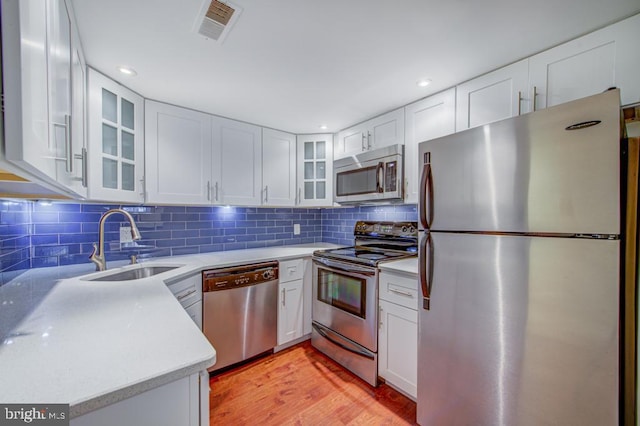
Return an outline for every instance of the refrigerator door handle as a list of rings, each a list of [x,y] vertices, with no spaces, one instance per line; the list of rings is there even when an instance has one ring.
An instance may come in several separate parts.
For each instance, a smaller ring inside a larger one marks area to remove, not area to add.
[[[423,309],[430,310],[430,304],[433,275],[434,251],[433,242],[430,233],[425,233],[420,241],[419,256],[419,277],[423,298]]]
[[[424,163],[421,178],[420,189],[419,216],[420,224],[423,229],[428,230],[430,229],[433,217],[433,182],[432,171],[430,161],[430,152],[424,153]]]

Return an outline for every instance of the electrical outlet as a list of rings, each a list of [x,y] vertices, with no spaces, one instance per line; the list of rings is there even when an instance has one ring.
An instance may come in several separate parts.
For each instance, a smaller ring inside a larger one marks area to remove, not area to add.
[[[300,224],[297,224],[297,223],[293,225],[293,234],[296,235],[300,235],[301,231]]]
[[[120,243],[129,243],[133,241],[131,233],[131,227],[127,226],[122,226],[124,227],[120,227]]]

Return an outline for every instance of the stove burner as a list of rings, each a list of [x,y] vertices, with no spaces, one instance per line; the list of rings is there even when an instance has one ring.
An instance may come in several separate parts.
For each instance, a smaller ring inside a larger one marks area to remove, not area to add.
[[[364,253],[362,254],[358,254],[356,255],[357,257],[371,260],[376,260],[383,259],[388,256],[383,255],[385,254],[368,253]]]

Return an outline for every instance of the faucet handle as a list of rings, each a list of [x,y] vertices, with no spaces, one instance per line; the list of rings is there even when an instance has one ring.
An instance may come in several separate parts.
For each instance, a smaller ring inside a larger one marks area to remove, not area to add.
[[[98,248],[97,244],[95,243],[91,244],[93,245],[93,250],[90,256],[90,258],[92,258],[96,255]]]
[[[130,256],[130,264],[132,265],[137,263],[137,256],[135,254]]]

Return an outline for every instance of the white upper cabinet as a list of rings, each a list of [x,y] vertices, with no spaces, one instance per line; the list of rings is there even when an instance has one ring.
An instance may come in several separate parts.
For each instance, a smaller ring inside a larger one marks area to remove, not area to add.
[[[455,93],[455,87],[428,97],[405,107],[405,199],[405,203],[417,203],[419,196],[419,182],[420,178],[419,171],[418,145],[421,142],[450,134],[455,132],[455,123],[456,113],[455,104],[456,100]]]
[[[80,153],[84,142],[83,129],[83,112],[81,107],[84,102],[83,81],[84,64],[76,27],[71,18],[72,14],[64,0],[8,0],[2,2],[2,37],[4,94],[5,98],[5,155],[7,159],[35,177],[56,185],[69,194],[85,196],[86,190],[74,180],[74,154]],[[80,149],[74,153],[74,145]]]
[[[212,127],[210,115],[153,101],[145,101],[145,162],[147,203],[189,204],[208,204],[215,201],[216,191],[212,181]]]
[[[141,203],[145,201],[143,184],[144,176],[144,105],[143,98],[125,87],[94,70],[89,68],[88,78],[89,96],[89,137],[88,141],[89,169],[89,197],[94,200]]]
[[[293,206],[296,202],[296,137],[292,134],[270,129],[264,128],[262,132],[262,204],[266,205],[281,206]]]
[[[71,118],[68,145],[65,150],[65,160],[57,162],[57,180],[84,199],[87,195],[87,142],[87,133],[86,129],[87,117],[87,90],[86,65],[74,16],[70,8],[69,13],[71,20],[71,55],[70,59],[71,85]]]
[[[334,159],[342,158],[365,151],[396,144],[404,144],[404,108],[400,108],[344,130],[339,133],[338,138],[335,142]]]
[[[496,121],[516,116],[529,111],[529,103],[526,98],[528,78],[528,60],[525,59],[456,86],[456,132]]]
[[[50,149],[55,159],[56,165],[56,180],[63,181],[71,171],[73,160],[71,146],[71,119],[72,103],[71,88],[72,84],[71,73],[72,64],[71,57],[71,20],[66,6],[63,0],[47,0],[47,9],[48,37],[47,42],[48,54],[49,94],[48,98],[49,108],[49,137]]]
[[[262,149],[261,128],[257,126],[224,118],[212,116],[213,159],[211,168],[218,173],[213,178],[214,197],[221,203],[227,205],[250,206],[260,206],[262,199]]]
[[[332,189],[333,175],[333,135],[329,134],[315,134],[311,135],[297,135],[297,181],[298,187],[296,196],[297,198],[297,205],[308,207],[332,206],[333,202],[333,193]]]
[[[56,174],[55,152],[49,140],[49,103],[47,51],[47,3],[41,0],[5,1],[1,2],[2,14],[3,71],[4,94],[6,109],[4,114],[5,136],[5,154],[7,159],[37,175],[55,180]]]
[[[637,44],[640,39],[640,14],[623,21],[538,54],[529,59],[529,67],[530,90],[536,92],[535,109],[541,109],[588,96],[600,93],[611,87],[621,88],[621,100],[623,105],[640,102],[640,79],[637,74],[640,67],[640,57]]]

